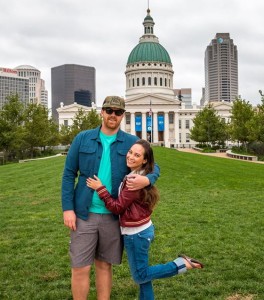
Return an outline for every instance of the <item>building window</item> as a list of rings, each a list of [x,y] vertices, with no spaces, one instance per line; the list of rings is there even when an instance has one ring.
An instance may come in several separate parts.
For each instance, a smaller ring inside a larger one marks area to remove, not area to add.
[[[179,120],[179,129],[181,129],[181,120]]]
[[[64,126],[68,126],[66,127],[70,126],[68,124],[68,120],[64,120]]]
[[[165,77],[165,86],[167,86],[167,79]]]
[[[154,77],[154,85],[157,86],[157,77]]]
[[[182,142],[181,137],[181,133],[179,133],[179,142],[181,143]]]
[[[174,113],[173,112],[169,112],[169,124],[174,124]]]
[[[143,77],[142,80],[142,86],[145,86],[145,77]]]
[[[137,78],[137,86],[139,86],[139,78]]]
[[[160,78],[160,86],[162,86],[162,78]]]
[[[148,85],[151,85],[151,77],[148,77]]]
[[[126,117],[126,124],[129,125],[131,124],[131,114],[127,112],[125,115]]]
[[[187,143],[190,142],[190,134],[188,133],[186,133],[186,141]]]
[[[132,84],[133,88],[135,85],[135,81],[136,80],[132,79]]]
[[[185,128],[188,129],[190,128],[190,120],[185,120]]]

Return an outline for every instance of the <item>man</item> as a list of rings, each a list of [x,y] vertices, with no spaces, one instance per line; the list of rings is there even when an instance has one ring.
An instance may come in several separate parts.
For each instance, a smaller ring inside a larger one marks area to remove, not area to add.
[[[86,186],[86,179],[95,175],[99,177],[114,197],[118,197],[118,188],[124,177],[130,172],[126,165],[126,155],[128,151],[138,138],[120,130],[120,124],[123,118],[125,110],[125,100],[117,96],[107,96],[104,102],[101,113],[102,125],[98,128],[81,132],[74,139],[67,155],[62,181],[62,203],[64,224],[71,229],[70,253],[72,270],[72,292],[74,300],[86,300],[89,293],[90,283],[90,274],[91,266],[95,263],[97,300],[109,300],[112,286],[112,264],[120,264],[122,256],[122,244],[118,218],[105,208],[104,203],[93,190]],[[159,175],[159,169],[156,165],[154,173],[144,176],[134,175],[129,178],[128,188],[134,191],[155,183]]]

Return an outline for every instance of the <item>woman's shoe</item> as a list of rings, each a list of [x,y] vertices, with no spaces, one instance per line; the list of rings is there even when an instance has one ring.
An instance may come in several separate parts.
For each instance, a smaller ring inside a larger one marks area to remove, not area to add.
[[[202,264],[201,262],[197,260],[187,256],[183,254],[180,254],[179,257],[181,257],[188,261],[188,262],[191,266],[193,268],[204,268],[203,262]],[[198,263],[198,267],[197,265]]]

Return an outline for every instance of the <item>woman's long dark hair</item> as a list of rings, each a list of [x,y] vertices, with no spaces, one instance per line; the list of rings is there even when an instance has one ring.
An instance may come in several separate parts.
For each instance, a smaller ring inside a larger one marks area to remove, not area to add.
[[[149,142],[145,140],[141,139],[135,142],[135,144],[137,144],[141,145],[144,149],[144,158],[146,161],[146,163],[142,165],[142,169],[143,173],[142,175],[146,175],[153,172],[154,168],[154,158],[153,151]],[[149,187],[145,187],[142,191],[142,202],[148,206],[148,208],[152,211],[154,207],[157,203],[159,199],[159,193],[156,187],[155,186],[151,186]]]

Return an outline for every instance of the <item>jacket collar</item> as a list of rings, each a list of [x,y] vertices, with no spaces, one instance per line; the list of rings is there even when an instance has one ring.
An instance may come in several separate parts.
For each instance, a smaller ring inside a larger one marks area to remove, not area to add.
[[[99,127],[95,128],[91,134],[91,139],[97,139],[95,140],[100,141],[100,137],[99,137],[101,129],[101,126],[97,126]],[[125,137],[125,132],[123,131],[119,128],[119,131],[118,129],[116,140],[119,141],[124,141]]]

